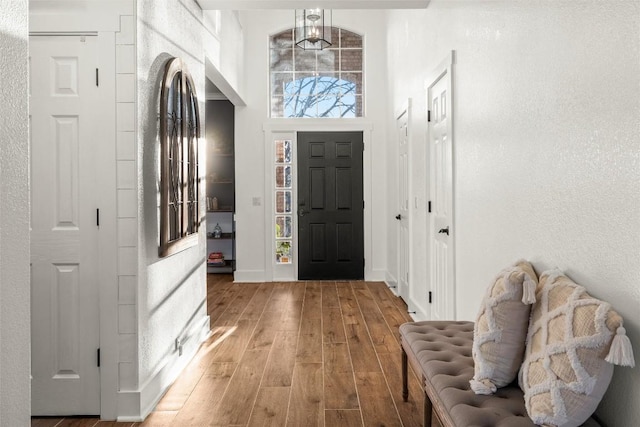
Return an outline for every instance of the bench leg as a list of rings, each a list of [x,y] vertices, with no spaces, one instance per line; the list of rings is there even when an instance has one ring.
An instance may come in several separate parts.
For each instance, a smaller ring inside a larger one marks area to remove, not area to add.
[[[406,402],[408,401],[408,357],[403,347],[402,352],[402,393],[403,401]]]
[[[432,423],[432,413],[433,407],[431,402],[425,390],[424,397],[424,407],[423,414],[424,418],[423,423],[424,427],[431,427]]]

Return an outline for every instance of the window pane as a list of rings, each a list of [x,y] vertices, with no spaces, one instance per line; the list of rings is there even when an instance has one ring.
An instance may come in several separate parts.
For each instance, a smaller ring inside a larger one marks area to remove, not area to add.
[[[316,67],[316,51],[312,50],[303,50],[298,47],[295,51],[295,60],[294,65],[296,70],[301,71],[314,71]]]
[[[327,95],[331,94],[336,95],[340,94],[342,91],[340,81],[337,77],[337,74],[325,74],[327,73],[317,76],[317,81],[315,94],[320,95]]]
[[[282,32],[275,35],[271,37],[270,47],[273,49],[289,48],[293,48],[293,39],[292,30],[286,30]]]
[[[280,264],[287,264],[291,263],[291,241],[276,241],[276,262]]]
[[[291,191],[287,190],[280,190],[276,192],[276,213],[291,213]]]
[[[287,216],[281,215],[283,216],[276,216],[276,238],[292,238],[292,217],[287,215]]]
[[[272,71],[293,71],[293,49],[270,49],[270,62]]]
[[[291,166],[276,166],[276,188],[291,188]]]
[[[271,117],[284,117],[284,101],[283,97],[280,96],[276,96],[271,98]]]
[[[362,37],[355,33],[342,29],[341,28],[340,47],[343,48],[362,48]]]
[[[362,77],[362,73],[360,72],[343,73],[341,75],[342,79],[354,84],[355,86],[353,89],[355,90],[355,94],[363,94]],[[350,89],[349,93],[353,93]]]
[[[324,71],[337,71],[339,68],[339,50],[322,50],[317,52],[317,71],[321,72]]]
[[[307,96],[294,96],[285,98],[284,113],[285,117],[317,117],[317,100],[315,96],[311,95]]]
[[[328,95],[323,97],[319,97],[318,102],[318,117],[322,117],[337,118],[341,117],[340,108],[340,98],[337,96],[330,96]]]
[[[277,95],[279,96],[284,94],[284,90],[285,86],[290,85],[293,80],[293,72],[285,72],[283,73],[279,72],[275,73],[275,72],[271,74],[271,91],[272,95]]]
[[[291,163],[291,140],[275,140],[276,146],[276,160],[275,158],[276,163]]]
[[[314,94],[316,90],[316,76],[312,73],[296,73],[293,81],[285,85],[285,94],[288,94],[301,96]]]
[[[341,50],[341,71],[362,71],[362,50]]]

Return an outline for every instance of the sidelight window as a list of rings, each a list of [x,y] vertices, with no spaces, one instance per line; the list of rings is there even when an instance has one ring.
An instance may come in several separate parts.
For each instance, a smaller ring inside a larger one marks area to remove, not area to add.
[[[275,181],[274,185],[275,197],[275,210],[274,214],[275,236],[275,251],[277,264],[292,264],[292,226],[293,222],[292,197],[292,140],[275,140],[275,160],[274,164],[275,172]]]

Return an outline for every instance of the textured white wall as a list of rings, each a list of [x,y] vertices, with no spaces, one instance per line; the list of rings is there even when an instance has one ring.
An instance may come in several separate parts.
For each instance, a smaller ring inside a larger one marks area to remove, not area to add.
[[[530,259],[539,272],[557,265],[596,296],[608,301],[622,314],[638,360],[640,353],[640,266],[640,203],[637,198],[640,175],[640,4],[637,0],[602,1],[432,1],[427,11],[393,12],[390,17],[389,60],[392,103],[397,109],[407,96],[415,97],[415,118],[420,129],[424,131],[424,79],[451,49],[457,51],[454,69],[454,98],[457,312],[461,319],[474,319],[482,293],[492,276],[502,267],[520,257]],[[607,425],[634,426],[640,417],[640,375],[628,368],[617,368],[610,388],[597,412]],[[415,191],[426,192],[425,143],[424,135],[414,135]],[[417,262],[427,251],[416,250]],[[389,163],[390,175],[396,172],[393,163]]]
[[[29,142],[28,133],[28,2],[24,0],[5,0],[2,5],[0,19],[0,97],[3,101],[0,106],[0,195],[0,294],[0,426],[27,426],[30,422],[30,334],[29,233],[29,216],[28,157]]]
[[[241,22],[245,32],[245,70],[244,93],[247,106],[236,110],[236,177],[237,267],[240,277],[263,277],[265,269],[265,240],[269,234],[265,232],[264,206],[254,206],[252,202],[256,196],[265,201],[264,167],[265,163],[265,153],[263,127],[265,123],[278,121],[269,119],[269,36],[292,26],[294,22],[294,12],[290,10],[242,11]],[[365,150],[372,150],[372,174],[366,177],[365,189],[369,184],[373,188],[371,205],[365,208],[373,210],[371,229],[374,233],[365,230],[373,248],[373,259],[367,259],[367,265],[382,276],[386,268],[386,248],[387,228],[385,224],[386,208],[386,120],[388,112],[388,104],[386,98],[386,71],[385,56],[378,54],[380,45],[384,51],[386,33],[385,28],[386,14],[382,11],[361,11],[333,10],[333,26],[341,27],[365,35],[365,120],[374,123],[371,144]]]
[[[153,0],[138,0],[137,5],[137,68],[138,192],[139,258],[137,311],[138,349],[138,386],[141,390],[161,368],[166,370],[168,363],[180,364],[174,346],[174,340],[188,332],[196,324],[203,322],[206,316],[205,226],[201,228],[199,244],[167,258],[158,258],[159,202],[159,124],[158,120],[160,83],[163,75],[166,60],[173,56],[183,58],[194,80],[199,101],[201,120],[204,125],[204,57],[202,12],[195,1]],[[196,336],[185,344],[185,354],[200,344]]]

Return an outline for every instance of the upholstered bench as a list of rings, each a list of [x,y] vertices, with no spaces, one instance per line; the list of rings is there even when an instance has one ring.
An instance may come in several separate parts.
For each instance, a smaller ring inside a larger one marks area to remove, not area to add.
[[[443,427],[536,427],[527,414],[523,394],[516,381],[508,386],[500,388],[493,395],[484,395],[476,394],[471,390],[469,382],[474,375],[474,363],[472,351],[474,323],[461,321],[423,321],[400,325],[400,332],[402,348],[402,366],[403,398],[407,402],[408,394],[408,362],[420,377],[425,391],[424,400],[424,426],[430,427],[433,413]],[[583,426],[594,427],[599,425],[595,420],[589,419]]]

